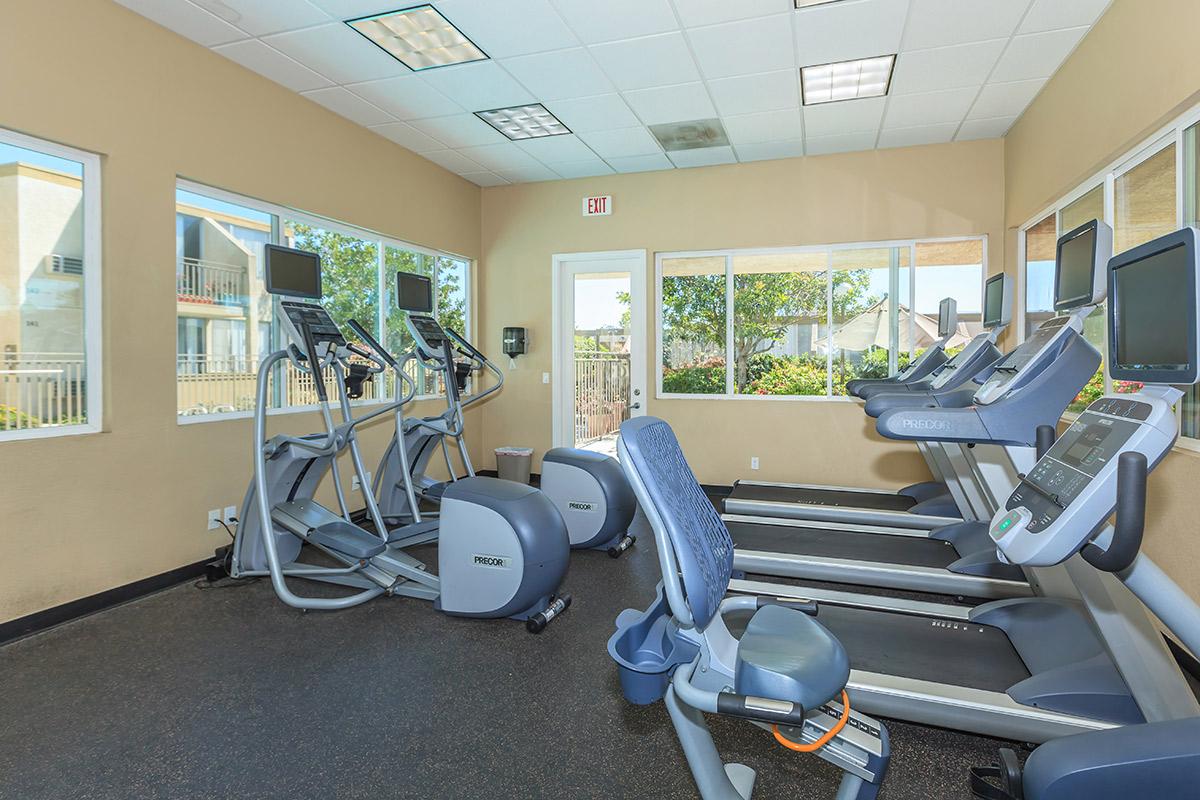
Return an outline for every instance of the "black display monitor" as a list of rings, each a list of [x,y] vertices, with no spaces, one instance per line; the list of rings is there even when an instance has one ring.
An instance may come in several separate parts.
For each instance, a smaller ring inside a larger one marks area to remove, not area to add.
[[[427,314],[433,312],[432,280],[427,277],[402,271],[397,273],[397,304],[400,309],[411,312]]]
[[[312,252],[275,245],[265,245],[264,250],[264,270],[266,291],[271,294],[319,300],[322,296],[320,255]]]
[[[938,327],[938,334],[939,338],[945,337],[950,335],[956,325],[956,320],[954,320],[956,303],[952,298],[944,298],[939,304]]]
[[[1110,231],[1107,226],[1097,220],[1093,220],[1065,234],[1057,240],[1054,294],[1054,310],[1062,311],[1095,304],[1103,299],[1099,290],[1103,283],[1099,278],[1103,275],[1106,262],[1111,253],[1111,232],[1106,248],[1101,241],[1101,229]]]
[[[990,278],[985,282],[984,301],[983,326],[989,329],[1004,325],[1004,295],[1005,275],[1001,273]]]
[[[1110,261],[1108,283],[1109,301],[1110,375],[1115,380],[1168,384],[1190,384],[1197,382],[1200,340],[1198,275],[1200,264],[1197,259],[1199,234],[1195,228],[1184,228],[1121,254]]]

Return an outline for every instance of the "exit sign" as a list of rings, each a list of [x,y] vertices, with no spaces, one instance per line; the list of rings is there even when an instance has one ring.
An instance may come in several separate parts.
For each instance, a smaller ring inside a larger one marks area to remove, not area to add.
[[[597,196],[583,198],[582,212],[584,217],[593,216],[612,215],[612,196]]]

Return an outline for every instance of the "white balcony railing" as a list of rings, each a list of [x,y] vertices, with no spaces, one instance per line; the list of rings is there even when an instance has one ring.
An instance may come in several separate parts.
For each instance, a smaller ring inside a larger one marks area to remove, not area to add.
[[[598,351],[577,351],[574,358],[575,376],[575,416],[576,446],[583,446],[618,431],[622,422],[629,418],[630,386],[630,354]]]
[[[178,355],[177,360],[177,413],[182,416],[194,416],[250,410],[254,409],[258,363],[256,359],[248,359],[243,356],[210,356]],[[283,407],[311,405],[318,401],[311,375],[298,373],[289,363],[286,367],[286,378],[277,401],[272,403]],[[379,375],[363,386],[363,400],[375,400],[390,397],[390,381]],[[325,378],[332,399],[336,396],[334,385],[334,373],[331,369],[326,371]],[[272,386],[268,397],[276,397],[277,391]]]
[[[16,352],[0,355],[0,430],[22,430],[82,423],[86,420],[86,373],[84,355],[71,353],[40,353]]]
[[[188,258],[180,258],[177,265],[177,297],[179,302],[221,306],[242,306],[246,304],[248,292],[246,267]]]

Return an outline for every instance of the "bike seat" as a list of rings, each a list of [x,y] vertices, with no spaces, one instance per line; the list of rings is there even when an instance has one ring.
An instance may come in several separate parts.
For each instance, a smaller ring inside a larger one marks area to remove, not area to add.
[[[735,677],[736,693],[799,703],[805,710],[815,708],[840,695],[849,678],[849,659],[841,643],[825,627],[804,612],[780,606],[765,606],[754,614],[739,641]]]

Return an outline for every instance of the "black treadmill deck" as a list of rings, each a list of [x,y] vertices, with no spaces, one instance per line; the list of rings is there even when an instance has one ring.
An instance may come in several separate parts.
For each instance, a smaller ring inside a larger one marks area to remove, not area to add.
[[[810,505],[854,507],[883,511],[905,512],[917,504],[914,498],[900,494],[831,489],[807,489],[791,487],[749,484],[738,482],[727,499]]]
[[[904,536],[779,525],[727,521],[726,525],[732,535],[736,549],[859,561],[945,569],[960,558],[953,544],[932,538]]]
[[[936,619],[883,611],[842,607],[821,603],[816,619],[840,640],[847,652],[852,669],[993,692],[1005,692],[1013,685],[1029,677],[1030,673],[1005,634],[997,628],[965,622]],[[735,612],[724,617],[730,631],[739,638],[751,616],[748,612]]]

